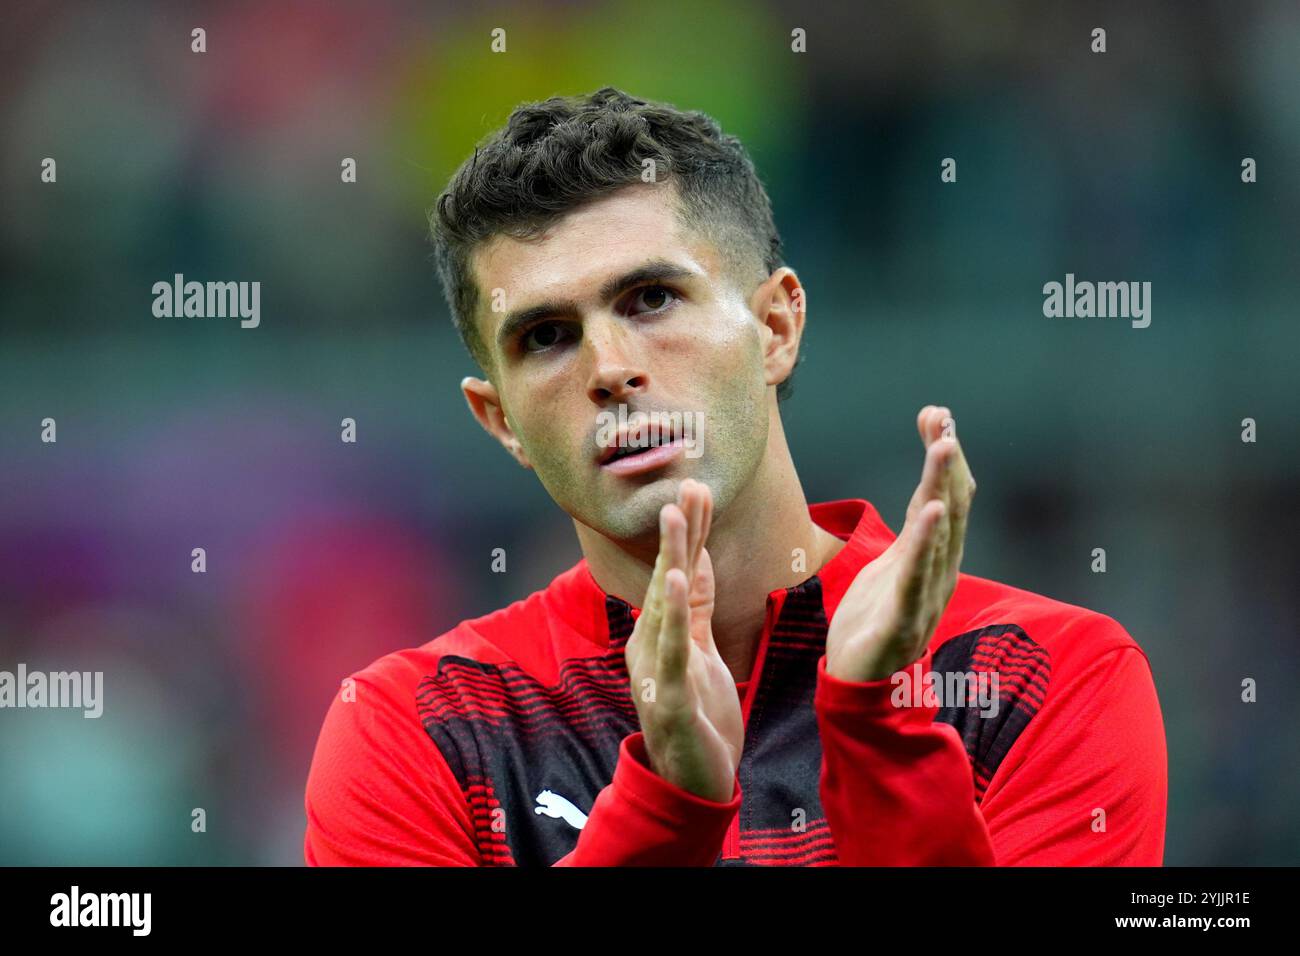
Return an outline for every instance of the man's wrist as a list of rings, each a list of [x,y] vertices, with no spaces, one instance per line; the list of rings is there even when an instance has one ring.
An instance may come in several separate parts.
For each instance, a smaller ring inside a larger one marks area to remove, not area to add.
[[[850,683],[868,683],[882,681],[913,664],[924,656],[925,648],[923,645],[919,650],[907,650],[889,649],[865,659],[854,660],[849,654],[826,655],[825,672],[838,680]]]
[[[924,695],[926,676],[933,668],[933,653],[929,648],[915,661],[881,679],[873,681],[847,681],[836,677],[827,670],[827,659],[824,654],[819,661],[814,707],[821,717],[849,723],[844,724],[862,730],[878,721],[892,723],[901,718],[907,722],[932,719],[937,710]]]
[[[645,757],[645,766],[666,783],[677,789],[691,794],[703,800],[715,803],[726,803],[730,801],[734,792],[734,786],[728,786],[724,792],[715,787],[710,787],[703,778],[688,779],[681,774],[672,772],[667,765],[669,761],[657,760],[648,742],[648,738],[643,731],[642,738]],[[734,784],[735,774],[733,770],[732,780]]]

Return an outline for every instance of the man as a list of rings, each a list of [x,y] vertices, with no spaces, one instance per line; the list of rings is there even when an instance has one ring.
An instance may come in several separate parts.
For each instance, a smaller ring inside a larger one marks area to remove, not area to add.
[[[539,593],[366,667],[329,709],[306,786],[308,864],[563,865],[965,865],[1161,863],[1165,820],[1166,758],[1161,717],[1146,656],[1118,623],[1097,613],[957,572],[974,485],[947,408],[926,406],[916,420],[925,453],[922,475],[897,538],[862,499],[807,505],[785,438],[778,406],[797,361],[806,312],[799,277],[784,264],[767,197],[742,146],[707,117],[606,90],[522,106],[457,172],[432,217],[439,270],[459,333],[487,377],[464,379],[461,389],[475,418],[571,517],[585,558]]]

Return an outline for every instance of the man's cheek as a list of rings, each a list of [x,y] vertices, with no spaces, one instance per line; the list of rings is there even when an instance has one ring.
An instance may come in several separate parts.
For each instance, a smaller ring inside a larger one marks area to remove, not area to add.
[[[530,441],[532,451],[529,458],[538,474],[552,484],[562,483],[567,476],[576,472],[580,465],[577,451],[571,451],[560,435],[545,433],[533,435]]]

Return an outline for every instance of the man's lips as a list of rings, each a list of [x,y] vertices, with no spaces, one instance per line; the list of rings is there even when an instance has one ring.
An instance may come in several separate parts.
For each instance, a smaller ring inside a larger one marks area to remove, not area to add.
[[[602,470],[622,476],[639,474],[666,466],[684,453],[686,446],[680,437],[669,442],[641,450],[613,460],[605,461],[601,466]]]
[[[615,456],[624,455],[631,457],[641,455],[660,447],[681,441],[680,429],[670,424],[665,424],[656,435],[650,430],[648,425],[644,422],[639,425],[631,424],[622,427],[617,431],[611,444],[601,449],[597,457],[597,463],[602,466],[608,465]],[[652,445],[651,438],[656,439]]]

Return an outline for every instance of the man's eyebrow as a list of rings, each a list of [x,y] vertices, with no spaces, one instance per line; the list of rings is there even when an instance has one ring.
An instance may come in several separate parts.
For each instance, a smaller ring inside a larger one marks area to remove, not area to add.
[[[699,271],[665,259],[655,259],[624,274],[612,278],[603,283],[598,292],[600,303],[608,303],[629,288],[646,283],[680,280],[703,276]],[[540,319],[551,317],[577,314],[578,305],[571,300],[552,300],[509,312],[501,324],[496,337],[498,346],[503,348],[516,330]]]

